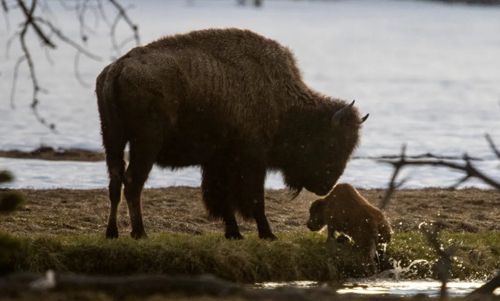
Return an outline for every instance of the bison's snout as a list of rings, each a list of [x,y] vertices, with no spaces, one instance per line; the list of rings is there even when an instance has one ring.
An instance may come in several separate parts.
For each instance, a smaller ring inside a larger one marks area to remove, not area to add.
[[[312,220],[309,220],[306,225],[309,230],[314,231],[319,231],[322,227],[322,226]]]
[[[318,183],[318,181],[313,181],[315,182],[310,182],[305,184],[304,187],[309,191],[319,196],[324,196],[328,194],[332,188],[333,185],[329,185],[324,183]]]

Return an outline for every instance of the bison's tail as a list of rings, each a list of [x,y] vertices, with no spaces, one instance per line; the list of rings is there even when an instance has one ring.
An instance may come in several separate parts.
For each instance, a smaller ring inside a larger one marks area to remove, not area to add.
[[[124,127],[120,117],[116,103],[119,97],[119,90],[117,86],[117,80],[120,70],[119,66],[112,64],[104,69],[98,77],[96,84],[96,91],[100,118],[103,143],[106,155],[106,161],[110,180],[109,187],[110,198],[112,202],[119,202],[121,193],[121,188],[123,183],[125,170],[124,152],[127,141]]]

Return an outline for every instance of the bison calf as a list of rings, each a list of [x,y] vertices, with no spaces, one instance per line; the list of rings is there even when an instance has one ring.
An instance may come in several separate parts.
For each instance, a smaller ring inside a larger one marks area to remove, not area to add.
[[[145,46],[135,48],[105,68],[97,78],[96,89],[103,141],[110,180],[109,191],[111,207],[106,235],[109,239],[118,236],[116,218],[122,185],[129,209],[133,238],[145,237],[141,209],[141,191],[150,171],[154,164],[174,169],[189,166],[201,166],[203,200],[210,216],[225,220],[225,237],[233,239],[242,238],[234,214],[239,213],[245,218],[255,218],[260,238],[275,239],[265,214],[264,199],[264,183],[267,169],[280,170],[288,187],[298,191],[305,188],[317,194],[326,194],[337,181],[359,140],[359,131],[363,120],[354,105],[317,93],[306,86],[290,51],[278,43],[247,30],[229,29],[210,29],[162,38]],[[123,158],[126,144],[130,148],[130,162],[126,169]]]
[[[369,203],[354,187],[349,184],[342,183],[336,185],[330,193],[325,198],[314,201],[310,208],[310,216],[306,226],[312,231],[318,231],[326,225],[328,230],[328,240],[335,239],[335,231],[344,233],[350,236],[354,241],[354,246],[362,251],[368,262],[372,267],[377,254],[377,246],[381,243],[388,243],[391,238],[391,228],[388,221],[380,210]]]

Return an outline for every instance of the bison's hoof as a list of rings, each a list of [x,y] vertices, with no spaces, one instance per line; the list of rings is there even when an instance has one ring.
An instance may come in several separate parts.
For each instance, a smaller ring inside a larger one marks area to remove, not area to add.
[[[135,239],[142,239],[147,238],[147,234],[143,231],[137,232],[132,231],[131,233],[131,237]]]
[[[106,238],[109,239],[114,239],[118,238],[119,235],[118,232],[117,228],[114,228],[108,227],[106,231]]]
[[[236,233],[225,233],[225,238],[231,240],[242,240],[244,237],[238,232]]]
[[[268,233],[264,234],[259,234],[259,238],[262,239],[273,241],[277,240],[278,238],[272,233]]]

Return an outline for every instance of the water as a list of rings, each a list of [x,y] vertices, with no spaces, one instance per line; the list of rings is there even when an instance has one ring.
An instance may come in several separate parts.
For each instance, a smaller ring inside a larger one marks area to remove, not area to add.
[[[374,295],[385,295],[405,297],[418,295],[419,294],[424,294],[432,297],[439,296],[441,287],[441,282],[432,280],[403,280],[397,281],[390,279],[357,279],[355,280],[350,280],[342,284],[336,291],[339,294]],[[447,283],[447,292],[450,297],[458,297],[465,296],[481,286],[485,283],[478,281],[452,281]],[[272,282],[257,284],[256,287],[263,289],[272,289],[280,287],[286,287],[309,288],[325,285],[314,281],[295,281],[293,282]],[[495,295],[500,295],[500,289],[496,289]]]
[[[460,155],[464,152],[483,159],[480,167],[492,174],[498,174],[499,161],[492,155],[483,135],[488,132],[500,145],[500,84],[500,7],[449,5],[419,1],[267,1],[263,9],[237,7],[234,1],[143,1],[130,11],[131,17],[140,24],[141,40],[147,42],[164,35],[211,27],[233,27],[248,28],[279,41],[293,49],[307,84],[323,93],[346,99],[356,99],[360,110],[371,114],[363,130],[362,142],[356,152],[356,156],[372,156],[398,153],[402,143],[408,143],[408,153],[415,154],[430,152],[446,155]],[[10,51],[10,59],[0,56],[0,149],[15,149],[30,150],[44,144],[56,147],[77,147],[94,150],[101,150],[97,111],[92,85],[97,74],[116,54],[112,49],[103,23],[88,43],[89,48],[102,57],[102,61],[96,62],[83,58],[80,67],[81,78],[90,86],[81,86],[74,77],[73,50],[61,44],[53,55],[54,65],[48,63],[43,50],[33,52],[41,84],[50,93],[41,95],[40,114],[58,125],[56,134],[38,123],[29,111],[31,87],[25,66],[21,69],[14,111],[10,107],[9,97],[13,65],[20,50],[15,44]],[[72,163],[0,159],[0,168],[10,168],[19,178],[11,187],[51,188],[55,187],[78,188],[105,187],[107,181],[103,163]],[[342,180],[364,187],[385,187],[392,171],[390,167],[368,160],[355,160],[350,163]],[[407,171],[411,178],[406,187],[450,186],[460,175],[447,170],[420,168]],[[198,168],[190,168],[175,172],[155,170],[146,186],[153,187],[172,185],[198,186],[200,176]],[[55,4],[56,21],[73,37],[78,37],[77,21],[69,14],[59,14]],[[281,188],[283,184],[278,174],[270,174],[266,187]],[[10,32],[0,26],[0,46],[4,45],[7,36],[14,31],[15,23],[12,19]],[[122,39],[128,35],[126,27],[120,24],[117,32]],[[485,187],[477,182],[469,182],[470,186]],[[37,50],[38,42],[33,38],[32,46]]]

